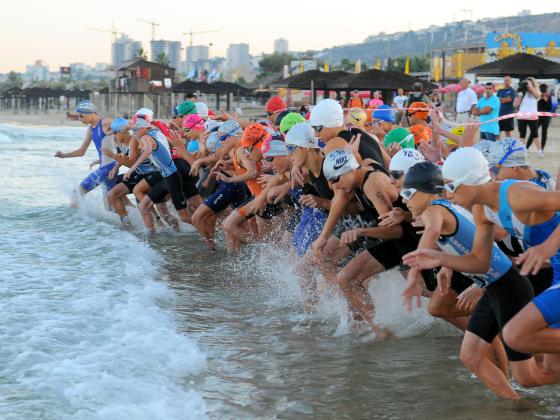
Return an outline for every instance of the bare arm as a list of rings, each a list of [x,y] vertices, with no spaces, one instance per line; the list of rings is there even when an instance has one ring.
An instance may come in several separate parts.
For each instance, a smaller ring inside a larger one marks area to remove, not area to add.
[[[476,224],[476,231],[472,250],[469,254],[460,256],[451,255],[430,249],[418,249],[404,256],[403,260],[407,265],[421,269],[427,269],[442,266],[447,267],[459,272],[483,274],[487,273],[490,267],[491,258],[494,241],[494,225],[484,216],[482,208],[478,205],[473,207],[473,212]]]
[[[151,155],[153,150],[153,140],[144,136],[141,141],[142,152],[134,163],[130,168],[125,175],[125,180],[137,169],[139,165]]]
[[[77,149],[71,152],[65,153],[58,151],[56,152],[55,157],[63,158],[67,158],[78,157],[84,156],[92,140],[90,130],[88,129],[86,133],[86,136],[81,146]]]
[[[329,236],[343,214],[345,214],[347,205],[351,200],[349,196],[341,190],[335,190],[333,198],[331,201],[330,210],[322,231],[320,235],[324,240],[328,240]]]

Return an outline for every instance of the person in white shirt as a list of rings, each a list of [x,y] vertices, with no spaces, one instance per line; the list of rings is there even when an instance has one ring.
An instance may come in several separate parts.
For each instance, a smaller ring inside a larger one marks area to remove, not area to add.
[[[399,124],[401,120],[403,115],[403,111],[402,110],[408,98],[404,95],[404,91],[401,87],[397,90],[397,94],[393,99],[392,107],[393,106],[397,110],[395,113],[395,124]]]
[[[472,112],[472,109],[476,106],[477,102],[477,96],[475,92],[468,86],[470,82],[466,79],[462,79],[460,82],[461,89],[458,94],[456,104],[456,121],[459,123],[467,123]]]
[[[524,112],[535,113],[534,116],[517,118],[520,139],[524,144],[527,131],[528,126],[530,131],[528,143],[529,148],[532,142],[535,144],[538,150],[538,157],[544,157],[541,142],[538,136],[538,117],[536,114],[538,110],[538,102],[541,97],[541,93],[534,78],[529,77],[518,84],[519,86],[516,98],[514,102],[514,106],[519,108],[519,112]]]

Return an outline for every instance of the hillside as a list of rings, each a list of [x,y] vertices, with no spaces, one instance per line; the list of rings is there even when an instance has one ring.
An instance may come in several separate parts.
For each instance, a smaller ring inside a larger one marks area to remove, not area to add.
[[[539,32],[543,33],[559,31],[560,13],[550,13],[546,14],[504,17],[474,21],[463,21],[450,23],[443,26],[435,26],[415,31],[410,31],[387,34],[382,33],[370,36],[361,44],[346,45],[325,49],[317,53],[316,57],[327,59],[331,63],[338,63],[342,58],[347,58],[353,61],[360,59],[370,63],[379,58],[426,54],[435,49],[483,45],[487,32]]]

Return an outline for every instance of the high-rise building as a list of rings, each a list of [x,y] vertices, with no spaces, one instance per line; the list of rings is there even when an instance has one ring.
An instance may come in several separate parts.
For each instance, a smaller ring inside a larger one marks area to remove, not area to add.
[[[41,81],[45,81],[49,80],[50,76],[49,70],[49,66],[43,63],[42,60],[38,60],[32,65],[27,65],[26,67],[25,78],[30,81],[33,82]]]
[[[198,63],[203,62],[207,62],[209,59],[209,47],[205,45],[198,45],[196,46],[188,46],[186,49],[186,73],[189,73]]]
[[[179,69],[180,59],[181,43],[177,41],[157,40],[153,40],[150,42],[151,52],[151,61],[156,62],[161,53],[166,55],[170,66],[176,69]]]
[[[274,41],[274,53],[288,53],[289,51],[289,47],[288,42],[287,40],[283,38],[279,38]]]
[[[239,44],[230,44],[227,50],[227,64],[230,69],[234,69],[240,66],[250,64],[249,45],[244,43]]]
[[[114,67],[120,68],[126,62],[134,59],[141,48],[142,50],[142,43],[139,41],[135,41],[130,38],[127,35],[123,34],[112,44],[112,63]]]

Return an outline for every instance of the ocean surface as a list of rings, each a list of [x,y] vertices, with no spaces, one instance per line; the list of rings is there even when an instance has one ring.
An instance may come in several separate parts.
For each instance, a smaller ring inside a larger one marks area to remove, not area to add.
[[[346,307],[336,292],[326,291],[316,315],[303,315],[297,280],[291,269],[293,257],[278,244],[249,247],[236,257],[227,256],[223,247],[211,254],[188,225],[178,234],[165,230],[152,237],[145,235],[138,212],[131,210],[132,229],[120,229],[117,217],[103,208],[100,190],[88,195],[78,210],[69,207],[71,191],[88,172],[89,163],[97,158],[93,148],[82,158],[54,159],[55,150],[71,151],[79,147],[85,132],[84,128],[22,127],[0,125],[0,147],[4,158],[0,194],[0,398],[0,419],[358,419],[362,418],[555,419],[560,417],[560,385],[520,390],[524,400],[519,404],[497,400],[458,360],[461,335],[443,323],[434,321],[422,307],[407,314],[399,296],[405,282],[397,271],[376,277],[370,284],[376,307],[376,321],[390,328],[398,338],[376,343],[365,330],[349,325]]]

